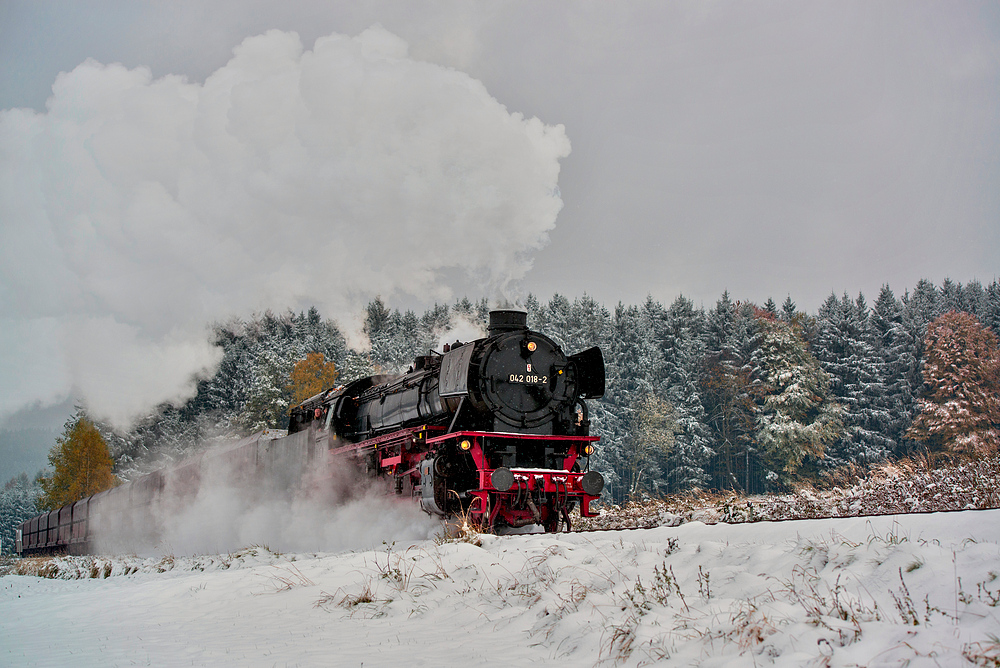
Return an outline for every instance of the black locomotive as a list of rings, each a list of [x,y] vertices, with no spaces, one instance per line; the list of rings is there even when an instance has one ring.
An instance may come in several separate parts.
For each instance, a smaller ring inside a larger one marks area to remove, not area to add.
[[[590,437],[586,400],[604,395],[605,370],[602,352],[597,346],[568,357],[548,336],[528,329],[524,311],[500,310],[491,312],[487,338],[446,346],[442,354],[418,357],[409,371],[401,376],[373,376],[316,395],[291,411],[289,433],[320,424],[320,429],[348,442],[333,451],[362,456],[370,473],[395,477],[397,493],[419,495],[425,511],[445,516],[463,512],[489,526],[539,523],[554,531],[578,502],[583,515],[589,515],[589,503],[600,494],[604,481],[598,472],[586,471],[596,437]]]

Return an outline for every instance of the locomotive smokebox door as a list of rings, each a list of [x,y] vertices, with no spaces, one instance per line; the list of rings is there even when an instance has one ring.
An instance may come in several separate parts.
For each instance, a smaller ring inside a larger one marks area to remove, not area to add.
[[[572,382],[566,373],[567,359],[555,343],[542,334],[525,332],[510,332],[496,336],[486,350],[480,363],[477,393],[494,417],[495,429],[499,431],[520,431],[534,429],[553,422],[563,409],[575,402]],[[549,426],[544,433],[551,434],[553,429]]]

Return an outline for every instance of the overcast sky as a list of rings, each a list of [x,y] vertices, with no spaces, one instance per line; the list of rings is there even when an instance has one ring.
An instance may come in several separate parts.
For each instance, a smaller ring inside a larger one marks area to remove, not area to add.
[[[304,196],[331,212],[377,234],[388,255],[374,265],[405,268],[401,276],[350,282],[343,273],[280,271],[275,298],[293,297],[342,310],[378,291],[393,305],[421,307],[449,296],[590,295],[607,304],[640,302],[648,293],[667,304],[681,293],[708,307],[727,289],[736,300],[792,299],[813,313],[830,292],[875,295],[884,282],[900,294],[921,279],[992,282],[1000,270],[1000,4],[989,2],[497,2],[359,2],[303,1],[47,2],[4,0],[0,7],[0,109],[31,108],[35,115],[7,116],[6,217],[33,209],[17,171],[23,149],[50,191],[69,178],[78,190],[90,187],[73,176],[53,177],[49,158],[74,140],[53,129],[55,119],[104,118],[131,121],[128,97],[94,113],[109,90],[172,91],[162,106],[195,121],[212,102],[208,83],[234,77],[234,49],[251,37],[278,30],[246,47],[241,72],[277,72],[279,60],[297,82],[311,77],[307,58],[318,38],[346,34],[368,59],[373,48],[401,66],[385,76],[386,94],[348,112],[424,136],[419,144],[402,137],[404,161],[366,164],[375,182],[395,177],[408,184],[407,199],[386,203],[383,183],[359,203],[341,205],[342,193],[324,199],[305,186]],[[146,355],[150,346],[166,347],[160,363],[171,366],[178,355],[211,367],[212,357],[129,300],[96,288],[82,295],[102,304],[85,310],[91,338],[103,338],[102,317]],[[210,209],[188,205],[185,232],[196,243],[244,246],[242,260],[267,266],[268,255],[244,250],[258,241],[262,251],[289,252],[270,237],[288,229],[288,206],[245,204],[260,212],[256,227],[199,229]],[[46,318],[64,319],[65,304],[25,309],[23,284],[39,282],[27,269],[7,271],[0,302],[8,337],[57,337],[42,325]],[[284,95],[279,72],[273,89],[258,89],[252,129],[261,152],[274,150],[260,119],[306,112],[277,109]],[[207,286],[192,318],[226,316],[226,282],[192,271]],[[448,168],[432,179],[414,153],[443,151]],[[121,264],[92,280],[95,285],[133,281],[134,271]],[[246,159],[222,150],[226,158],[196,178],[206,185],[223,164],[242,170]],[[421,239],[440,249],[430,263],[406,265]],[[81,382],[71,362],[52,363],[59,387]],[[222,197],[231,211],[254,186],[250,176]],[[170,120],[145,110],[136,137]],[[31,131],[47,138],[44,150],[8,138]],[[331,154],[310,156],[309,175],[322,174]],[[77,70],[64,80],[55,108],[45,108],[59,75]],[[141,215],[155,219],[157,196],[145,193]],[[236,311],[270,305],[240,297],[232,299]],[[480,229],[453,221],[483,211]],[[482,193],[493,181],[504,183],[495,202]],[[54,206],[48,189],[38,200],[51,217]],[[186,306],[179,302],[163,309],[167,320]],[[184,199],[166,186],[163,201]],[[211,254],[191,261],[226,263]],[[65,219],[94,209],[92,201]],[[327,281],[321,296],[311,281]],[[121,73],[101,67],[121,62]],[[178,285],[188,295],[198,285]]]

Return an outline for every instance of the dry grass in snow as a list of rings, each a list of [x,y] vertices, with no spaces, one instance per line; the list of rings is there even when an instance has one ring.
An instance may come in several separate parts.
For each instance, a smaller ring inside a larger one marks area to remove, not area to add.
[[[701,492],[668,496],[662,499],[605,508],[598,518],[574,518],[574,528],[586,529],[649,528],[659,526],[675,526],[689,521],[738,523],[777,520],[864,516],[977,509],[1000,508],[1000,456],[933,469],[908,460],[875,467],[866,473],[863,479],[850,485],[824,490],[803,486],[791,494],[777,495],[739,496],[735,494]]]
[[[574,665],[589,666],[697,665],[702,666],[995,666],[1000,652],[1000,510],[965,513],[710,526],[696,521],[676,527],[581,534],[481,536],[475,541],[428,541],[332,554],[281,555],[259,548],[223,557],[179,557],[168,564],[112,558],[112,572],[123,577],[66,580],[11,576],[0,579],[0,661],[12,665],[66,665],[360,666]]]

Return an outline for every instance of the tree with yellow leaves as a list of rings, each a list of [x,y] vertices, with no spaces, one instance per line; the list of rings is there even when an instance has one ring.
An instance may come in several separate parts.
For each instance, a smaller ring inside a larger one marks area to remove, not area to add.
[[[39,502],[40,507],[47,510],[53,510],[115,486],[119,482],[113,472],[113,462],[106,442],[92,422],[82,414],[67,422],[64,432],[49,453],[48,460],[54,470],[52,474],[40,479],[43,494]]]
[[[303,401],[333,386],[336,380],[338,373],[333,362],[326,362],[325,357],[322,353],[311,353],[295,364],[291,373],[290,382],[287,388],[291,393],[291,406],[297,406]]]

